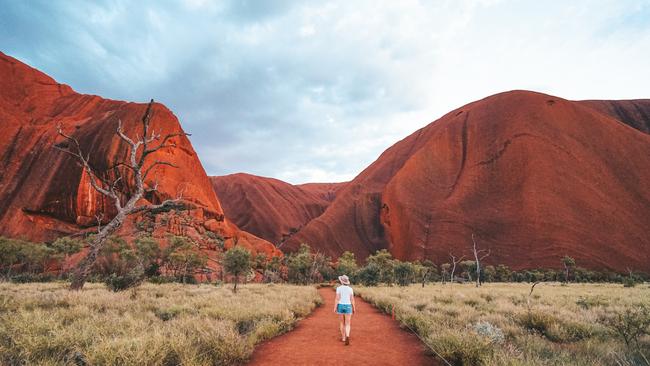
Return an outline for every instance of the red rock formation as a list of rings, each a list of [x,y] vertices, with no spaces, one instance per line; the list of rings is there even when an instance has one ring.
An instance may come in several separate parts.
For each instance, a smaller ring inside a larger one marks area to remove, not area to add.
[[[316,195],[325,200],[329,202],[333,202],[336,197],[337,192],[347,184],[347,182],[341,182],[339,183],[309,183],[297,185],[300,188],[306,191]]]
[[[126,133],[134,137],[141,129],[140,119],[147,105],[103,99],[97,96],[77,94],[69,86],[58,83],[46,75],[0,52],[0,119],[2,127],[0,131],[0,235],[43,241],[51,240],[59,236],[76,232],[94,223],[96,214],[105,211],[110,217],[112,205],[92,189],[86,176],[71,157],[54,149],[53,144],[62,142],[55,132],[57,123],[78,139],[84,151],[90,152],[91,162],[97,170],[104,171],[116,162],[124,160],[127,150],[115,134],[118,119],[122,120]],[[155,231],[161,238],[169,233],[203,237],[206,229],[224,236],[229,246],[231,238],[238,237],[241,244],[268,254],[280,253],[271,244],[242,231],[224,218],[220,203],[200,162],[186,136],[173,138],[176,148],[159,150],[149,161],[160,160],[172,162],[179,168],[156,166],[147,183],[151,185],[158,181],[158,192],[146,198],[154,204],[166,198],[180,196],[195,209],[178,215],[189,216],[178,225]],[[177,119],[164,105],[154,104],[151,126],[163,135],[183,131]],[[126,224],[121,231],[121,235],[131,235],[135,230],[133,225]]]
[[[650,136],[646,134],[648,123],[647,112],[650,101],[600,101],[574,102],[534,92],[515,91],[499,94],[469,104],[451,112],[389,148],[377,160],[337,193],[337,197],[324,213],[286,242],[285,248],[294,249],[303,241],[333,256],[349,249],[362,258],[380,248],[388,248],[398,258],[411,260],[429,258],[439,263],[448,262],[448,252],[469,254],[472,232],[477,236],[479,247],[492,250],[486,262],[507,264],[515,268],[560,267],[560,257],[567,255],[575,257],[579,266],[624,271],[628,268],[650,272]]]
[[[334,197],[339,183],[329,184],[313,184],[297,186],[275,179],[240,173],[224,176],[210,177],[214,188],[221,200],[226,217],[231,220],[242,229],[278,245],[303,227],[306,223],[322,214]]]

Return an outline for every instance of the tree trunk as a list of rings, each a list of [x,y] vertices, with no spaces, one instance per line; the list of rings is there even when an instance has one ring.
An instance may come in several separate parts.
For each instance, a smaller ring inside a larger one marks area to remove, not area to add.
[[[73,275],[70,290],[81,290],[83,287],[89,275],[101,249],[104,245],[108,237],[118,229],[126,215],[120,212],[116,217],[98,233],[90,247],[90,251],[87,255],[79,264]]]
[[[235,275],[234,281],[234,285],[233,292],[236,293],[237,293],[237,287],[238,283],[239,275]]]
[[[569,268],[566,264],[565,266],[565,283],[568,283],[569,281]]]

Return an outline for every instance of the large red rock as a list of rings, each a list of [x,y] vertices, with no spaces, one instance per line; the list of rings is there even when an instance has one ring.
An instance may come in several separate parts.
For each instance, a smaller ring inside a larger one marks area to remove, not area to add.
[[[226,217],[231,220],[242,229],[280,246],[285,240],[298,231],[308,222],[321,215],[334,198],[337,190],[341,183],[310,184],[297,186],[275,179],[240,173],[223,176],[210,177],[214,188],[221,200]]]
[[[411,260],[429,258],[439,263],[447,262],[449,253],[470,255],[471,235],[475,234],[480,248],[491,250],[491,256],[485,262],[510,265],[514,268],[559,267],[562,255],[575,257],[579,266],[624,271],[628,268],[650,272],[650,137],[647,133],[650,100],[575,102],[534,92],[514,91],[499,94],[471,103],[451,112],[392,146],[358,176],[339,191],[334,201],[325,212],[288,240],[283,249],[294,250],[303,241],[335,257],[345,250],[353,251],[362,258],[378,249],[387,248],[398,258]]]
[[[25,238],[37,241],[49,241],[59,236],[77,232],[95,223],[97,213],[106,212],[105,220],[114,214],[112,203],[93,190],[86,175],[71,157],[54,149],[53,145],[62,141],[55,131],[58,125],[79,140],[83,150],[89,153],[92,165],[101,172],[119,161],[123,161],[127,153],[126,147],[115,134],[118,118],[123,122],[126,134],[133,137],[142,132],[140,119],[146,109],[146,104],[109,100],[92,95],[83,95],[15,59],[0,53],[0,212],[0,235]],[[173,138],[171,142],[178,146],[173,149],[162,149],[151,156],[151,161],[159,160],[171,162],[178,167],[157,166],[147,181],[150,186],[158,181],[158,191],[147,197],[148,202],[157,203],[167,198],[180,197],[193,208],[190,212],[178,213],[178,220],[167,218],[163,229],[153,231],[160,236],[189,233],[197,238],[205,235],[205,222],[210,222],[209,229],[231,241],[236,238],[244,245],[269,254],[279,254],[278,250],[270,243],[243,232],[225,218],[220,203],[202,166],[187,136]],[[153,107],[152,128],[163,135],[183,131],[175,115],[164,106],[156,103]],[[126,235],[133,234],[138,228],[127,222],[119,233]]]

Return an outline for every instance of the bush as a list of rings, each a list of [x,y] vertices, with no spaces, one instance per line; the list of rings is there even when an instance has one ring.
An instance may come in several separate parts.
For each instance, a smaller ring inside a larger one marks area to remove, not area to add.
[[[223,265],[225,270],[235,278],[233,291],[236,292],[239,279],[242,274],[246,273],[251,270],[252,263],[251,262],[251,252],[244,248],[236,246],[230,249],[225,253],[223,261]]]
[[[371,263],[360,269],[357,273],[357,280],[362,284],[366,286],[376,286],[379,284],[381,273],[381,271],[378,265]]]
[[[396,262],[393,268],[395,280],[400,286],[404,286],[408,285],[412,283],[415,272],[414,265],[408,262],[402,262],[396,261]]]
[[[493,353],[493,348],[490,342],[481,339],[475,336],[464,334],[456,334],[449,333],[428,338],[430,346],[434,349],[446,360],[453,365],[463,366],[464,365],[484,365],[488,363]]]
[[[630,277],[627,277],[622,280],[622,282],[624,287],[629,287],[627,288],[635,287],[637,283],[636,283],[635,279]]]
[[[625,343],[628,347],[633,346],[639,349],[639,341],[642,336],[650,334],[650,307],[644,304],[633,307],[626,308],[625,311],[611,312],[607,313],[600,318],[601,322],[607,326],[623,339]]]
[[[18,283],[44,282],[49,282],[54,281],[55,277],[49,274],[37,273],[39,274],[28,273],[19,274],[15,275],[10,278],[11,282]]]
[[[141,284],[144,278],[141,271],[134,270],[122,275],[118,275],[114,273],[107,277],[104,282],[109,289],[114,292],[123,291],[137,286]]]
[[[474,324],[473,328],[476,333],[488,339],[493,343],[500,344],[504,342],[505,338],[502,330],[498,327],[486,321],[482,321]]]

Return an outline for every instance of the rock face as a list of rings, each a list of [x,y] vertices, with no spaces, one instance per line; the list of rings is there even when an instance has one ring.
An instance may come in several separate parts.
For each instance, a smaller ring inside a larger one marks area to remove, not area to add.
[[[486,263],[507,264],[514,268],[559,267],[562,255],[573,256],[582,267],[623,271],[629,268],[650,272],[650,140],[648,133],[650,100],[624,101],[591,101],[575,102],[534,92],[513,91],[495,95],[469,104],[451,112],[392,146],[371,165],[338,192],[334,201],[325,212],[288,240],[283,249],[293,250],[303,241],[334,257],[349,249],[362,258],[378,249],[387,248],[398,258],[411,260],[429,258],[438,263],[448,262],[450,253],[470,256],[471,234],[475,235],[480,248],[492,250]]]
[[[273,243],[279,245],[302,228],[306,223],[321,215],[334,198],[337,190],[342,183],[309,184],[297,186],[275,179],[240,173],[224,176],[210,177],[213,186],[223,205],[225,215],[242,229]]]
[[[53,145],[63,140],[57,136],[56,126],[61,125],[64,131],[78,139],[83,150],[90,153],[90,160],[95,169],[111,175],[109,167],[125,158],[128,150],[115,134],[118,118],[123,122],[125,133],[133,137],[142,130],[140,120],[147,105],[103,99],[97,96],[77,94],[69,86],[58,83],[46,75],[6,55],[0,53],[0,171],[0,235],[25,238],[37,241],[49,241],[59,236],[77,232],[96,223],[96,214],[106,212],[105,221],[113,214],[111,202],[107,201],[90,186],[88,177],[75,162],[74,158],[54,149]],[[151,162],[156,160],[169,161],[178,167],[156,166],[147,182],[150,187],[158,181],[158,191],[146,198],[155,204],[164,199],[180,197],[192,207],[191,211],[176,215],[189,217],[180,221],[170,217],[162,224],[155,220],[158,225],[154,232],[160,236],[188,233],[199,238],[208,230],[226,238],[226,246],[234,238],[255,251],[262,251],[268,254],[278,254],[277,249],[270,243],[243,232],[225,218],[219,201],[202,166],[187,137],[172,138],[177,148],[160,150],[151,156]],[[161,104],[154,104],[151,126],[163,135],[182,131],[180,124],[171,111]],[[128,236],[134,228],[133,223],[126,223],[120,233]]]

